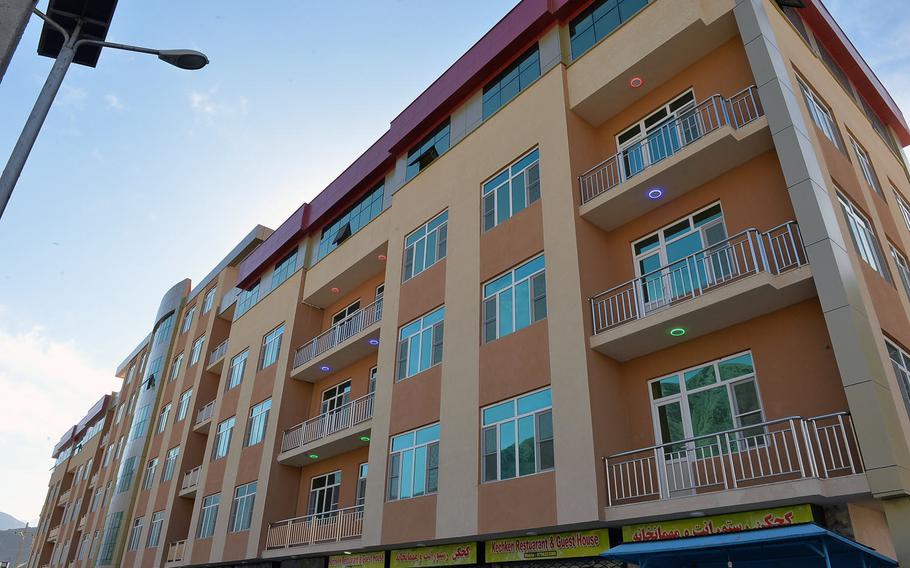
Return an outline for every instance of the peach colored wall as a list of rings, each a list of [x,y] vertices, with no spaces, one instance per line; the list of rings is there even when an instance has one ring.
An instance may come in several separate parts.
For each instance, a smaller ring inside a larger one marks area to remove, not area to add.
[[[556,501],[555,474],[551,471],[534,475],[490,483],[483,483],[479,485],[478,514],[478,528],[481,533],[495,533],[557,525],[556,510]]]
[[[393,396],[390,414],[390,437],[438,421],[439,417],[441,382],[441,365],[437,365],[427,370],[395,383],[393,387]]]
[[[447,260],[443,259],[416,276],[402,283],[400,291],[401,297],[408,298],[408,302],[402,302],[399,307],[398,326],[402,326],[433,310],[444,303],[445,295],[445,285]],[[397,336],[392,338],[397,342]]]
[[[437,497],[435,494],[396,501],[386,502],[383,510],[382,539],[382,544],[390,544],[425,541],[434,539],[436,535],[436,514]]]
[[[481,346],[479,352],[479,382],[480,390],[479,403],[482,407],[550,384],[549,329],[547,320],[544,319],[518,331]]]
[[[510,218],[507,222],[501,223],[492,229],[481,234],[480,245],[480,272],[481,282],[487,281],[513,267],[524,259],[530,258],[543,250],[542,206],[540,199]]]
[[[339,509],[355,506],[357,485],[360,464],[368,462],[368,447],[363,447],[330,458],[313,462],[300,470],[299,484],[296,502],[296,516],[303,516],[307,514],[312,479],[319,476],[336,471],[341,471],[341,486],[338,504]]]
[[[377,365],[376,354],[371,354],[340,370],[322,377],[313,387],[313,394],[309,406],[308,419],[320,415],[322,395],[324,391],[346,381],[350,380],[351,384],[350,400],[354,400],[367,394],[368,390],[370,369]]]
[[[329,329],[332,325],[332,317],[337,313],[359,299],[361,308],[372,303],[375,299],[376,288],[384,282],[385,274],[379,274],[367,280],[354,289],[349,291],[341,291],[336,301],[324,310],[321,331]]]

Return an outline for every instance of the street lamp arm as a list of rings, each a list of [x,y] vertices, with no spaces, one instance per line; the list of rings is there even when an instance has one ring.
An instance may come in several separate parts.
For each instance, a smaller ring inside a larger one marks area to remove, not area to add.
[[[69,41],[70,37],[69,33],[60,25],[48,16],[36,8],[33,8],[32,12],[39,17],[46,23],[61,33],[64,37],[64,45]]]
[[[103,41],[87,38],[83,38],[76,41],[75,48],[77,49],[83,45],[93,45],[101,47],[108,47],[114,49],[157,55],[161,52],[158,50],[130,45]]]

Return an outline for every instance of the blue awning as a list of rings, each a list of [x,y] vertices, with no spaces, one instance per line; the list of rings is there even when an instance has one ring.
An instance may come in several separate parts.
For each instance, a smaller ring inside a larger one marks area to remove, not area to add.
[[[624,543],[603,553],[604,557],[638,565],[642,568],[686,567],[709,568],[727,568],[732,561],[732,568],[775,568],[783,566],[798,566],[802,568],[877,568],[897,566],[897,562],[878,553],[870,548],[813,524],[793,526],[726,534],[652,542]]]

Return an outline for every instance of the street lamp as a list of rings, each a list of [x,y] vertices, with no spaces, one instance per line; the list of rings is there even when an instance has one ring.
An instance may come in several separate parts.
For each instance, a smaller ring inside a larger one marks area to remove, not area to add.
[[[47,26],[62,35],[63,40],[53,66],[19,137],[6,166],[0,176],[0,216],[1,218],[30,152],[69,67],[75,61],[93,67],[98,55],[94,52],[80,61],[76,52],[85,47],[95,48],[96,52],[105,47],[122,50],[155,55],[162,61],[185,70],[198,70],[208,64],[209,60],[203,53],[192,50],[159,50],[109,42],[97,38],[97,31],[86,35],[94,37],[83,37],[83,25],[93,26],[97,29],[99,24],[98,20],[86,20],[80,17],[65,16],[73,19],[73,27],[69,31],[49,16],[34,8],[33,13],[42,19]],[[102,26],[105,36],[109,18]],[[45,45],[39,47],[39,52],[49,49]],[[42,41],[46,38],[43,32]]]

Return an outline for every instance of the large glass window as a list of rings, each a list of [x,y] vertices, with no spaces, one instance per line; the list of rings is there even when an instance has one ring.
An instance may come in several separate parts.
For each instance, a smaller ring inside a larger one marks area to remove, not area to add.
[[[908,229],[910,229],[910,204],[898,193],[896,189],[892,187],[893,192],[896,200],[898,204],[902,219],[903,219]]]
[[[150,523],[150,529],[147,541],[147,547],[149,548],[158,547],[164,518],[164,510],[153,512]]]
[[[438,127],[418,144],[411,149],[408,153],[406,171],[406,180],[410,180],[420,172],[427,167],[437,158],[448,150],[450,143],[450,123],[448,119]]]
[[[209,495],[203,498],[198,529],[198,539],[213,537],[220,501],[220,493]]]
[[[910,413],[910,356],[906,351],[890,341],[886,340],[886,346],[901,392],[906,408]]]
[[[260,290],[260,281],[257,280],[250,288],[241,290],[237,302],[234,319],[238,318],[251,308],[258,302]]]
[[[887,281],[891,283],[891,276],[877,238],[869,221],[859,209],[842,194],[838,193],[838,200],[847,223],[849,232],[859,256],[871,267],[882,275]]]
[[[281,345],[281,342],[286,325],[282,324],[267,334],[263,337],[260,369],[264,369],[274,364],[277,360]]]
[[[320,241],[316,253],[316,261],[322,259],[348,238],[365,226],[382,212],[384,192],[384,184],[379,184],[362,197],[332,222],[322,229]]]
[[[116,487],[116,491],[118,494],[128,491],[135,473],[137,456],[130,456],[124,460],[123,464],[120,469]]]
[[[192,396],[192,389],[188,389],[181,394],[178,404],[178,407],[175,422],[179,422],[185,419],[187,415],[189,406]]]
[[[290,277],[297,270],[298,252],[298,248],[295,247],[294,250],[289,253],[277,263],[273,272],[270,289],[274,290]]]
[[[503,170],[483,185],[483,229],[486,231],[507,220],[540,198],[539,161],[539,149],[535,149]]]
[[[242,380],[245,367],[249,354],[249,350],[247,349],[232,358],[229,373],[227,384],[227,390],[233,389],[240,385]]]
[[[864,177],[868,185],[880,196],[884,196],[880,183],[869,156],[865,150],[851,135],[849,138]]]
[[[403,279],[405,281],[415,276],[444,258],[447,252],[447,228],[448,212],[444,211],[406,237],[405,242]]]
[[[217,429],[216,437],[214,445],[212,459],[215,460],[225,457],[228,452],[233,430],[235,425],[235,417],[231,417],[219,423]]]
[[[361,507],[364,505],[365,501],[367,477],[368,477],[368,463],[362,463],[359,467],[357,488],[355,505]]]
[[[193,318],[195,311],[196,307],[192,306],[185,313],[182,323],[181,329],[181,333],[185,333],[188,332],[192,324]]]
[[[177,446],[168,450],[165,460],[162,475],[162,482],[170,481],[173,477],[176,465],[176,460],[179,454],[180,448],[181,447]]]
[[[159,461],[157,457],[148,461],[143,482],[142,489],[147,490],[151,489],[152,485],[153,485]]]
[[[172,366],[170,370],[169,381],[173,381],[177,379],[181,368],[184,356],[184,352],[180,352],[175,358],[172,363]]]
[[[257,488],[257,483],[254,482],[236,487],[234,497],[231,515],[230,526],[230,532],[238,532],[248,530],[251,525],[254,504]]]
[[[338,510],[338,502],[341,485],[341,471],[334,472],[312,478],[308,507],[308,515],[319,515],[321,516],[333,513]]]
[[[150,420],[150,415],[152,408],[151,403],[141,406],[136,413],[127,439],[131,441],[140,438],[146,434]]]
[[[170,412],[172,407],[172,403],[168,403],[163,407],[158,419],[157,429],[157,433],[163,433],[166,428]]]
[[[431,367],[441,362],[444,332],[444,314],[445,310],[444,306],[400,328],[399,337],[397,375],[398,380],[410,377]]]
[[[799,84],[810,115],[816,125],[829,140],[839,149],[843,149],[842,140],[837,125],[829,108],[812,89],[810,89],[802,80],[798,80]]]
[[[569,27],[572,59],[576,59],[603,38],[611,33],[648,4],[650,0],[600,0],[595,2],[570,22]]]
[[[212,309],[217,289],[218,288],[214,287],[209,290],[205,293],[202,309],[202,314],[208,313]]]
[[[494,481],[532,474],[554,468],[554,457],[551,390],[547,388],[484,408],[482,412],[483,464],[483,481]]]
[[[394,436],[391,440],[388,481],[388,500],[404,499],[437,492],[438,483],[439,449],[438,445],[440,429],[439,423]]]
[[[532,48],[527,51],[499,75],[488,83],[483,89],[482,104],[483,119],[486,119],[507,103],[521,91],[526,88],[540,76],[539,50],[536,43]]]
[[[191,355],[189,364],[194,365],[200,360],[205,340],[204,334],[195,340],[192,346]]]
[[[890,245],[891,255],[897,266],[900,279],[909,300],[910,298],[910,266],[908,266],[908,262],[905,256],[894,247],[894,245]]]
[[[678,299],[689,297],[698,286],[707,287],[713,283],[726,279],[733,269],[728,256],[715,247],[720,245],[728,238],[720,204],[714,204],[675,222],[633,243],[633,253],[642,309],[647,312],[661,308]]]
[[[250,410],[249,420],[248,420],[246,445],[251,446],[262,442],[265,436],[270,411],[273,399],[269,398],[253,406]]]
[[[669,444],[689,438],[703,436],[762,423],[764,418],[756,381],[756,375],[751,352],[749,351],[707,363],[650,381],[649,386],[656,437],[659,444]],[[715,440],[710,438],[696,441],[696,446],[717,444]],[[667,446],[666,454],[681,449],[674,446]]]
[[[141,534],[143,529],[144,523],[143,517],[137,517],[131,527],[127,545],[127,551],[135,551],[139,548],[139,544],[141,540]]]
[[[639,173],[648,167],[672,155],[702,136],[705,127],[699,114],[695,112],[696,105],[694,91],[689,89],[651,112],[646,116],[617,135],[616,142],[621,158],[621,169],[619,173],[624,180]]]
[[[484,341],[488,342],[512,333],[546,317],[546,290],[544,256],[540,255],[484,285],[483,312],[484,322]]]

